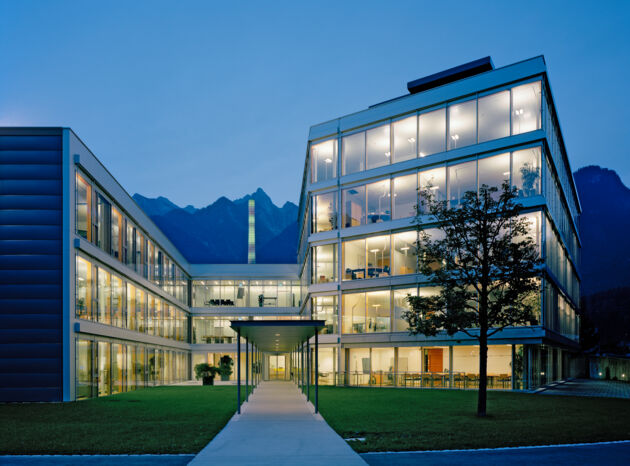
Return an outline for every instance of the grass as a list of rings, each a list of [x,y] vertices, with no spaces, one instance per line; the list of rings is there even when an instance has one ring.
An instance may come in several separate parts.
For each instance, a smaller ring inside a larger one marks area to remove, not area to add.
[[[357,452],[378,451],[464,449],[622,440],[630,440],[630,400],[560,396],[548,396],[503,392],[488,392],[488,417],[476,418],[477,391],[320,387],[319,400],[320,412],[332,428],[344,438],[365,437],[365,442],[350,442]]]
[[[66,403],[44,403],[0,404],[0,454],[101,454],[134,453],[197,453],[220,431],[236,410],[236,386],[182,386],[178,387],[155,387],[102,398]]]

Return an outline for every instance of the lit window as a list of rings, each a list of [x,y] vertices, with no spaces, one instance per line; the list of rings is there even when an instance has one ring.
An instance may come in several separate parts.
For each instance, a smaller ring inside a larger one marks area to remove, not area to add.
[[[477,184],[476,161],[472,161],[450,166],[448,168],[448,197],[451,207],[455,207],[459,206],[467,191],[477,192]]]
[[[367,169],[376,168],[390,164],[391,158],[390,135],[390,129],[389,125],[384,125],[367,131],[367,140],[366,144],[367,150]]]
[[[417,146],[417,118],[415,115],[393,123],[392,122],[393,140],[393,156],[392,163],[395,163],[416,158]]]
[[[317,182],[332,179],[337,176],[337,140],[328,140],[311,146],[312,182]]]
[[[436,110],[419,115],[419,130],[418,134],[419,144],[419,157],[424,157],[436,153],[445,151],[446,129],[446,108]]]
[[[367,223],[379,223],[384,221],[388,221],[391,219],[390,186],[390,180],[388,179],[378,182],[369,184],[366,186],[367,192]]]
[[[365,170],[365,132],[354,134],[342,138],[342,174],[345,175]]]
[[[541,83],[539,81],[512,88],[512,134],[519,134],[539,129],[541,128]]]
[[[346,228],[365,224],[366,219],[365,214],[366,211],[365,186],[359,186],[343,190],[342,194],[343,212],[343,226]]]
[[[449,106],[448,109],[448,122],[449,126],[448,145],[448,150],[452,150],[474,144],[476,143],[476,99],[465,102]]]
[[[415,207],[417,203],[417,176],[414,172],[413,174],[397,177],[393,179],[393,184],[394,200],[393,198],[394,213],[393,218],[395,219],[413,217],[416,213]]]
[[[512,171],[512,183],[517,189],[517,193],[518,197],[530,197],[540,194],[541,168],[541,154],[540,147],[535,147],[513,152]]]
[[[497,139],[509,136],[510,132],[509,126],[510,124],[510,91],[504,91],[479,98],[478,105],[479,126],[478,130],[479,134],[478,139],[480,143],[486,141]]]

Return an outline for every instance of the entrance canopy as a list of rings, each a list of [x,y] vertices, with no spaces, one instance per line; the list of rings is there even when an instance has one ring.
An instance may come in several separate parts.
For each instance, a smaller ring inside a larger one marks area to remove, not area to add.
[[[316,334],[325,324],[325,320],[275,320],[271,321],[251,320],[231,321],[231,327],[250,342],[254,344],[260,351],[275,353],[285,353],[290,352]]]

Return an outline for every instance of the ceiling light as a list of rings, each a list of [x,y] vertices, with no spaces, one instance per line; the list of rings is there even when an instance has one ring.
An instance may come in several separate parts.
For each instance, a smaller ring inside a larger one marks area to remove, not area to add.
[[[370,250],[370,252],[374,253],[380,251],[380,249],[374,249]]]
[[[411,137],[407,139],[409,143],[411,143],[415,142],[415,138]]]
[[[405,251],[409,250],[410,248],[407,246],[400,248],[400,250]]]
[[[503,172],[504,177],[505,176],[509,176],[510,173],[508,172]]]
[[[274,335],[276,336],[280,336],[280,334],[278,333],[276,334]]]
[[[330,158],[326,158],[325,161],[327,163],[332,163],[332,159]]]
[[[455,134],[451,136],[452,139],[456,141],[459,139],[459,135],[457,134]]]
[[[435,190],[439,189],[439,186],[433,186],[428,189],[432,190]]]
[[[389,152],[385,152],[385,156],[388,157],[391,155],[391,152],[387,151]]]
[[[426,153],[425,155],[423,152],[421,152],[419,153],[420,157],[425,157]]]

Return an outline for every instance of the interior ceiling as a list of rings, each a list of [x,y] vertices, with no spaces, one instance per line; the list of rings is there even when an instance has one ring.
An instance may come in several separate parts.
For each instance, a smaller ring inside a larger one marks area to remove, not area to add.
[[[325,324],[325,320],[293,320],[291,321],[231,321],[231,327],[235,330],[240,330],[241,337],[246,338],[253,343],[255,347],[262,351],[276,353],[284,353],[292,351],[301,344],[316,334]],[[243,346],[240,351],[246,351]]]

